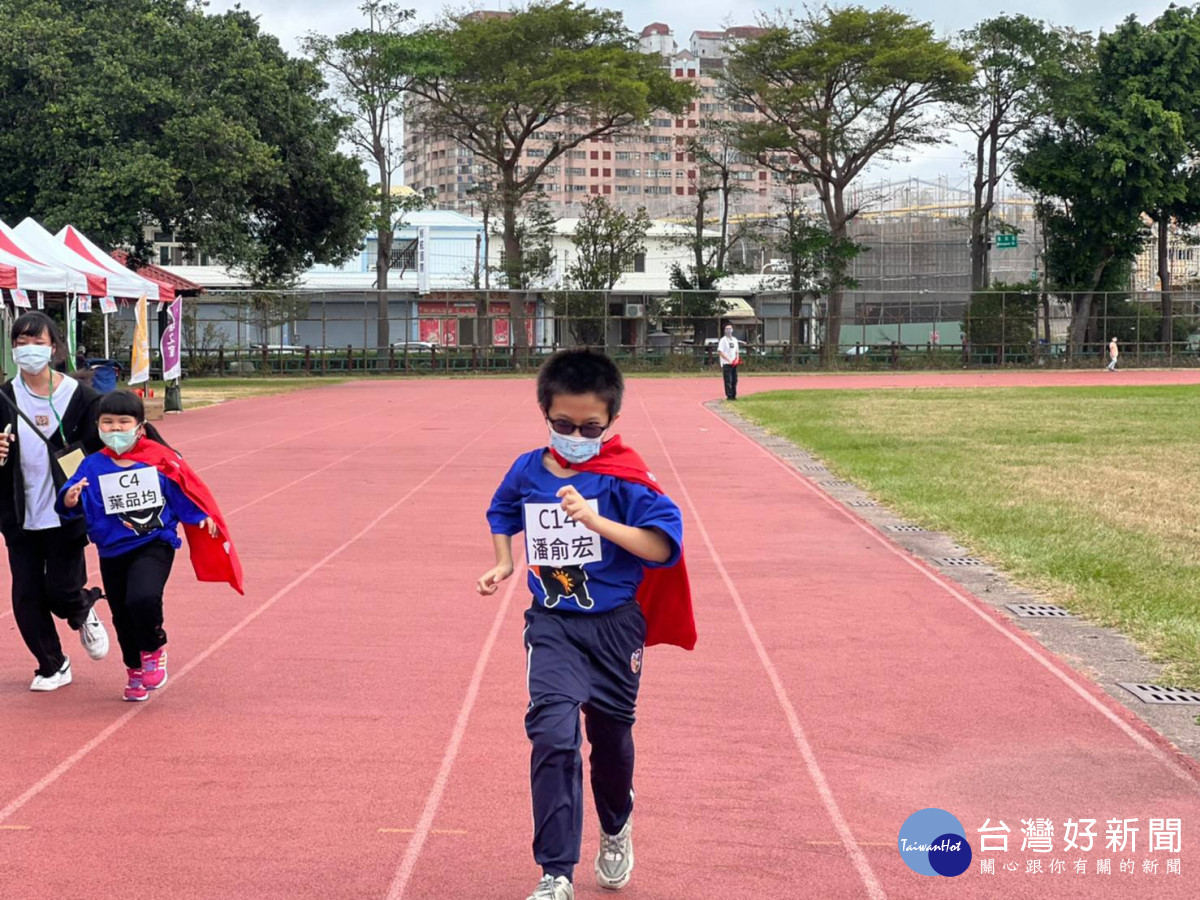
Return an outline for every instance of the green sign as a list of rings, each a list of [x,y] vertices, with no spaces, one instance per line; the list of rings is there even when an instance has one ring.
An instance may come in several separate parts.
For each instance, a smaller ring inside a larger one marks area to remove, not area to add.
[[[1018,245],[1018,235],[1014,233],[1002,233],[995,236],[995,247],[998,249],[1015,249]]]

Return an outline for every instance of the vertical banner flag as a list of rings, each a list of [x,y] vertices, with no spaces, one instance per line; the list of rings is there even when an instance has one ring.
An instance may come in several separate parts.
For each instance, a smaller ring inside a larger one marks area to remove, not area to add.
[[[428,252],[429,230],[428,226],[422,226],[417,228],[417,267],[418,293],[422,295],[429,293],[430,277],[427,252]]]
[[[45,310],[45,300],[43,292],[37,290],[36,295],[37,308],[40,310]]]
[[[163,379],[167,382],[181,378],[181,338],[182,316],[182,296],[177,294],[175,298],[167,307],[167,326],[162,335],[160,347],[163,367]]]
[[[65,318],[66,318],[67,358],[66,363],[69,371],[76,371],[75,360],[77,349],[77,300],[72,296],[68,296]]]
[[[136,326],[133,340],[130,376],[128,380],[130,385],[149,381],[150,374],[150,358],[147,299],[144,293],[138,300],[135,306]]]

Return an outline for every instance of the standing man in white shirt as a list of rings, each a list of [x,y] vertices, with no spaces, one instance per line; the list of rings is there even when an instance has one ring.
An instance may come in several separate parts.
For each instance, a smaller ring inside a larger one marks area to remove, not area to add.
[[[738,375],[737,370],[740,360],[739,342],[733,335],[732,326],[726,325],[724,329],[724,335],[718,343],[718,353],[724,381],[725,395],[728,400],[736,400]]]

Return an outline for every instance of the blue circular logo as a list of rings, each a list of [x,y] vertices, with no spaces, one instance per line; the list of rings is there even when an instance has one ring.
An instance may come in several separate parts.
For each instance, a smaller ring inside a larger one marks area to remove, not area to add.
[[[919,811],[910,816],[901,827],[898,840],[898,849],[905,864],[915,872],[929,876],[953,877],[962,874],[970,865],[973,856],[972,849],[965,836],[965,831],[958,819],[947,811],[937,808],[928,808]]]

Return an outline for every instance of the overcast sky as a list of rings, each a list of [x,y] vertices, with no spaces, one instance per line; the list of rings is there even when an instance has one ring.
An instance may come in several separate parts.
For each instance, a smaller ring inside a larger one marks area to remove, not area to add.
[[[1152,19],[1169,5],[1169,0],[1011,0],[982,4],[952,0],[915,0],[888,4],[922,20],[932,22],[938,32],[948,36],[985,18],[1005,14],[1022,13],[1054,23],[1096,32],[1109,29],[1133,13],[1145,22]],[[656,0],[617,2],[602,4],[623,11],[628,26],[635,31],[656,20],[670,24],[680,45],[685,45],[691,32],[736,24],[753,24],[761,13],[771,13],[784,3],[734,3],[729,0]],[[358,0],[239,0],[210,0],[209,9],[215,12],[239,6],[258,16],[264,29],[278,36],[286,49],[296,52],[299,38],[309,31],[332,33],[346,30],[362,19],[357,13]],[[942,173],[957,181],[964,177],[963,153],[952,144],[923,151],[919,157],[867,174],[875,176],[933,178]],[[407,4],[416,10],[420,20],[434,20],[447,6],[446,2],[423,0]],[[454,8],[463,5],[486,9],[509,8],[512,3],[450,3]],[[872,8],[886,5],[872,0],[859,1]],[[734,16],[732,9],[743,10]]]

